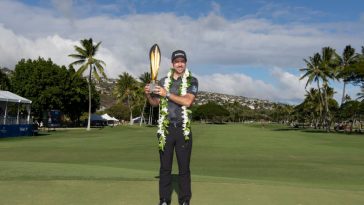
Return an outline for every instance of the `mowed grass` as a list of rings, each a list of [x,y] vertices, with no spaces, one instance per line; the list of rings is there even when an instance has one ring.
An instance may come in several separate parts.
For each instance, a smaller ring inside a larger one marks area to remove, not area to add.
[[[254,204],[274,204],[279,205],[290,204],[364,204],[364,135],[329,134],[287,129],[281,126],[245,125],[217,125],[193,124],[193,147],[191,163],[193,196],[190,204],[203,205],[223,204],[227,205]],[[0,204],[119,204],[138,205],[158,203],[158,178],[159,160],[155,131],[155,127],[135,127],[98,128],[88,132],[83,129],[77,130],[58,130],[33,137],[0,139]],[[177,166],[175,162],[173,172],[174,176],[172,204],[177,204]]]

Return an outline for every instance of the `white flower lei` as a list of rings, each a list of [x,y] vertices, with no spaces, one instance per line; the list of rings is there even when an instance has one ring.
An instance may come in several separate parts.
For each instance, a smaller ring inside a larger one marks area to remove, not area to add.
[[[166,141],[166,137],[168,133],[167,129],[169,125],[168,114],[168,99],[166,98],[161,98],[160,101],[160,110],[158,124],[158,129],[157,133],[159,134],[159,149],[164,152],[164,149]],[[186,106],[182,106],[182,113],[183,125],[182,123],[183,133],[186,141],[189,140],[190,129],[191,121],[189,116],[191,112]],[[186,68],[186,69],[182,77],[182,81],[181,85],[179,89],[179,95],[183,96],[187,94],[187,89],[189,85],[190,87],[190,80],[192,76],[190,71]],[[164,83],[164,88],[165,88],[167,92],[169,92],[172,81],[174,70],[175,69],[170,69],[170,70]]]

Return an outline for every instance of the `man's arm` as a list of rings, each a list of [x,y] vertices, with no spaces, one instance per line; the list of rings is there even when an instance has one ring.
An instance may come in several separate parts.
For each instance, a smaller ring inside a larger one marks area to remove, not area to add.
[[[188,93],[186,95],[182,96],[177,95],[170,93],[169,97],[168,98],[174,102],[178,104],[183,106],[190,107],[193,103],[195,99],[195,95]],[[167,93],[167,92],[164,88],[160,86],[156,86],[155,90],[156,94],[158,94],[163,97],[166,97]],[[158,98],[158,102],[159,104],[159,100]]]
[[[182,96],[180,96],[170,93],[169,100],[171,100],[176,103],[183,106],[190,107],[193,103],[195,99],[195,95],[188,93],[186,95]]]

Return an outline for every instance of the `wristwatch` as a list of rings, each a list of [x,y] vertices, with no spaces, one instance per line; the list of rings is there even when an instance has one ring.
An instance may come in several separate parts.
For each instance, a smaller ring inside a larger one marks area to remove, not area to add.
[[[166,98],[169,98],[170,97],[170,93],[171,92],[167,91],[166,96]]]

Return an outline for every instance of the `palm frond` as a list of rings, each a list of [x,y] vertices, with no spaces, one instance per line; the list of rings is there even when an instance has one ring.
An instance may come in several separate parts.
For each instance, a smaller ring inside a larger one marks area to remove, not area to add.
[[[82,64],[86,61],[84,60],[78,60],[73,62],[69,65],[71,66],[75,65]]]
[[[78,54],[71,54],[67,56],[80,59],[86,59],[86,57],[82,55]]]
[[[103,60],[97,59],[95,59],[95,62],[99,62],[97,63],[104,65],[102,66],[106,66],[106,64]]]
[[[87,69],[89,65],[89,64],[86,63],[82,65],[76,72],[78,75],[82,76],[84,73],[86,69],[87,71]]]
[[[100,40],[100,42],[96,44],[93,48],[93,55],[95,55],[99,48],[99,46],[102,42]]]
[[[93,67],[92,71],[93,69],[92,73],[94,77],[95,77],[97,81],[100,81],[101,79],[97,71],[95,66],[93,66]]]
[[[96,61],[95,64],[96,68],[95,69],[97,68],[97,72],[99,72],[106,80],[107,78],[107,77],[105,73],[104,68],[99,62],[100,61]]]
[[[87,55],[88,57],[87,50],[78,46],[74,46],[75,50],[81,55],[83,55],[86,59]]]

